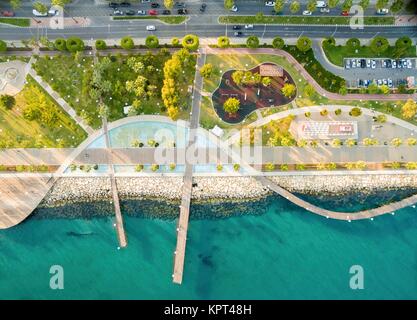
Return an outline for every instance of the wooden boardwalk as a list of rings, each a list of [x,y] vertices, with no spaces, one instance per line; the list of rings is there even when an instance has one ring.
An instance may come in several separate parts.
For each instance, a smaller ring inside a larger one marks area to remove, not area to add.
[[[182,192],[182,196],[179,219],[177,225],[177,242],[174,254],[173,282],[177,284],[182,284],[184,266],[186,245],[190,208],[190,203],[192,192],[192,185],[193,165],[186,161],[184,178]],[[199,125],[201,94],[203,84],[203,80],[200,74],[199,70],[205,62],[205,54],[203,53],[198,56],[197,63],[192,101],[192,107],[190,123],[190,131],[188,145],[187,147],[194,145],[196,138],[196,130]]]
[[[400,201],[381,206],[377,208],[355,212],[341,212],[333,211],[321,208],[301,199],[264,176],[257,176],[256,179],[271,190],[275,192],[295,204],[311,212],[325,217],[340,220],[347,220],[345,221],[368,219],[381,215],[389,213],[393,214],[395,211],[417,203],[417,194],[404,199]]]
[[[54,182],[53,178],[40,175],[27,175],[27,177],[23,177],[12,174],[6,176],[2,176],[0,183],[0,229],[4,229],[12,227],[20,223],[30,215],[36,208],[50,189]]]

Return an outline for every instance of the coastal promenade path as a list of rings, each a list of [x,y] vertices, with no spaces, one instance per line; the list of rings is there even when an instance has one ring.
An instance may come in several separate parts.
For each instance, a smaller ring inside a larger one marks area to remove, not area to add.
[[[319,94],[333,100],[364,100],[368,101],[372,100],[383,101],[394,101],[412,99],[417,100],[417,93],[411,94],[391,94],[387,95],[381,94],[349,94],[343,95],[330,92],[321,87],[303,66],[289,53],[283,50],[278,49],[266,48],[249,49],[247,48],[231,48],[223,49],[206,47],[206,54],[222,55],[220,54],[229,55],[255,55],[264,54],[281,56],[286,58],[294,67],[315,89]]]
[[[182,283],[184,267],[185,255],[190,209],[190,203],[192,192],[192,184],[193,166],[190,162],[186,161],[181,203],[180,208],[180,214],[177,226],[177,242],[174,254],[174,258],[173,283],[180,284]],[[206,57],[204,50],[198,55],[197,62],[192,100],[191,116],[190,123],[190,131],[188,144],[187,148],[195,145],[196,137],[196,132],[199,125],[200,112],[201,94],[203,86],[203,80],[200,74],[199,69],[204,65]]]
[[[395,214],[395,211],[417,203],[417,194],[406,198],[400,201],[381,206],[377,208],[355,212],[340,212],[323,209],[303,200],[264,176],[258,176],[254,178],[259,181],[264,186],[295,204],[313,213],[329,218],[348,221],[357,220],[368,219],[388,213]]]
[[[35,210],[46,194],[53,185],[54,179],[49,176],[32,174],[24,177],[16,174],[9,174],[6,176],[2,176],[0,184],[0,212],[0,229],[5,229],[18,224],[27,218],[28,214]]]

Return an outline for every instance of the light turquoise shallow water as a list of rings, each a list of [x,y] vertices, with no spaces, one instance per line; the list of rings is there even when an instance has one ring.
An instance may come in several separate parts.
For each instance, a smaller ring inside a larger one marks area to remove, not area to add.
[[[65,298],[97,299],[116,298],[143,299],[298,299],[339,298],[366,299],[417,299],[417,210],[410,207],[397,212],[395,216],[383,216],[371,221],[344,222],[328,220],[306,212],[290,204],[286,200],[276,197],[268,205],[266,213],[261,215],[248,215],[223,219],[192,220],[190,224],[184,283],[181,287],[171,283],[173,252],[175,244],[175,221],[124,216],[129,245],[127,249],[118,251],[111,218],[77,219],[31,219],[16,228],[0,232],[0,298],[34,299]],[[55,264],[63,265],[65,272],[65,289],[60,292],[49,289],[49,267]],[[365,272],[365,289],[361,291],[349,289],[349,267],[358,264],[362,265]],[[93,234],[82,236],[69,235],[68,232]],[[246,211],[257,210],[254,206],[248,205]]]

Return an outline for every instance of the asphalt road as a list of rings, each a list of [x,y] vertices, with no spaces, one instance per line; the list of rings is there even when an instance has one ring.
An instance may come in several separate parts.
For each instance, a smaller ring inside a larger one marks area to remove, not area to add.
[[[5,25],[0,25],[0,39],[7,40],[16,40],[29,39],[35,36],[47,36],[52,40],[59,37],[77,36],[85,40],[92,39],[112,39],[130,35],[136,38],[143,38],[150,34],[154,34],[161,38],[181,37],[188,33],[192,33],[202,37],[215,37],[227,35],[234,39],[234,32],[230,26],[214,24],[209,25],[205,24],[197,24],[167,25],[157,21],[142,20],[120,21],[112,21],[108,18],[101,18],[102,21],[98,24],[85,27],[67,27],[63,29],[51,29],[34,27],[30,28],[22,28],[12,27]],[[390,38],[396,38],[407,35],[413,38],[417,37],[417,27],[374,27],[368,26],[361,30],[353,30],[348,26],[288,26],[266,25],[255,25],[254,30],[244,31],[242,37],[246,37],[254,34],[260,38],[272,38],[278,36],[285,38],[299,37],[301,35],[308,36],[312,38],[320,38],[332,36],[339,38],[348,38],[355,37],[368,39],[378,35]],[[148,24],[156,25],[157,30],[152,32],[145,31]]]

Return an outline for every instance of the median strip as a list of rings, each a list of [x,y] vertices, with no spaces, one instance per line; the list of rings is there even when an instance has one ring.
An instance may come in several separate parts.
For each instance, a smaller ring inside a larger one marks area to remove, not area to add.
[[[27,18],[6,18],[2,17],[1,19],[0,17],[0,23],[12,25],[22,27],[29,27],[30,25],[30,20]]]
[[[121,16],[119,17],[113,17],[113,20],[159,20],[168,24],[180,24],[184,22],[187,18],[188,17],[182,16],[168,16],[170,17],[165,16],[159,17],[161,16]]]

